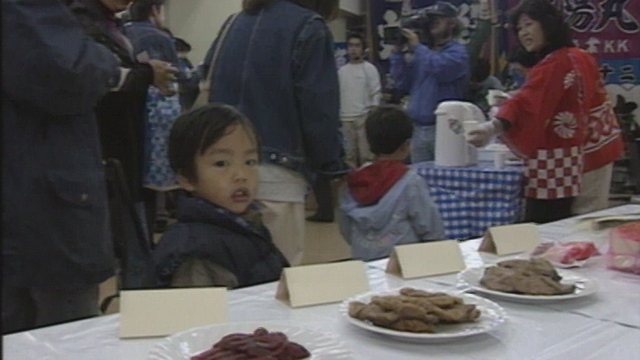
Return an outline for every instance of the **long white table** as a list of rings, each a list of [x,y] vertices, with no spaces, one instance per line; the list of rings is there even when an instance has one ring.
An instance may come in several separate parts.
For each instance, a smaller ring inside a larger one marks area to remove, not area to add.
[[[577,360],[591,359],[622,360],[640,360],[640,276],[606,270],[599,259],[576,271],[597,281],[601,289],[594,296],[565,302],[541,305],[518,304],[493,299],[507,310],[508,320],[504,325],[489,333],[449,343],[433,345],[405,343],[353,327],[340,317],[337,304],[293,309],[274,299],[276,284],[271,283],[229,292],[229,319],[233,322],[286,322],[320,331],[336,333],[356,354],[356,359],[429,359],[476,360],[493,359],[542,360],[546,359]],[[148,351],[158,339],[120,340],[117,336],[120,315],[111,315],[2,337],[5,360],[96,360],[145,359]],[[384,273],[385,260],[368,263],[367,272],[372,290],[379,291],[407,286],[447,290],[457,290],[457,279],[454,274],[407,281]],[[584,240],[593,240],[600,246],[605,239],[604,235],[575,228],[576,218],[541,226],[543,240],[573,240],[580,236]],[[499,257],[477,253],[478,239],[461,243],[467,266],[474,266],[495,262]],[[640,206],[631,205],[607,210],[601,214],[616,214],[640,211]]]

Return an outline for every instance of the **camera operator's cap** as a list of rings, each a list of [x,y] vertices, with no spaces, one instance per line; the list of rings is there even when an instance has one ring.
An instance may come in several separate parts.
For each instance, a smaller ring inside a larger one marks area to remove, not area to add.
[[[458,11],[456,7],[450,3],[441,1],[438,1],[435,5],[430,6],[425,9],[425,14],[433,16],[443,16],[449,18],[456,18],[458,15]]]

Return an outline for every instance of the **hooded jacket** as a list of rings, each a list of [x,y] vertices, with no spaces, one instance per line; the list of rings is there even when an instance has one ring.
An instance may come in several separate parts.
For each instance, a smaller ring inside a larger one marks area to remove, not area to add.
[[[352,248],[352,257],[366,261],[388,256],[395,245],[407,244],[442,239],[444,235],[444,226],[437,208],[429,193],[425,180],[412,170],[399,163],[380,161],[360,169],[349,178],[349,188],[341,194],[339,218],[340,231]]]

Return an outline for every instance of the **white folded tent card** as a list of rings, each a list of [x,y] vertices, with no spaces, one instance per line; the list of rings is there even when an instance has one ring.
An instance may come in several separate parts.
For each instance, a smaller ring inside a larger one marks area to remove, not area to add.
[[[155,337],[168,335],[195,327],[227,322],[228,315],[227,304],[227,288],[198,288],[176,289],[150,290],[132,290],[120,292],[120,323],[119,338]]]
[[[462,271],[466,266],[463,256],[457,241],[453,240],[448,240],[444,241],[440,241],[397,246],[395,247],[390,258],[385,272],[408,279],[422,277],[440,275]]]
[[[500,256],[505,255],[509,255],[519,253],[529,253],[535,249],[540,243],[539,233],[536,225],[532,223],[526,223],[524,224],[518,224],[493,227],[488,230],[478,250],[483,252],[492,253]]]
[[[342,301],[350,297],[370,290],[365,264],[361,261],[347,261],[336,263],[290,267],[283,270],[276,294],[276,298],[293,307],[298,307],[323,304]]]

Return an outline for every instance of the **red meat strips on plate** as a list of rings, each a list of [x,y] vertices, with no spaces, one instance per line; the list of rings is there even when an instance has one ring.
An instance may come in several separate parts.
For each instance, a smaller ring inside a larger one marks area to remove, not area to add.
[[[210,349],[197,355],[192,357],[191,360],[298,360],[307,358],[311,355],[303,346],[289,341],[285,334],[278,332],[270,332],[263,328],[258,328],[251,334],[234,333],[224,337]]]

